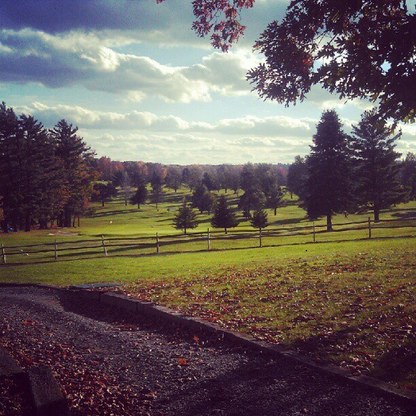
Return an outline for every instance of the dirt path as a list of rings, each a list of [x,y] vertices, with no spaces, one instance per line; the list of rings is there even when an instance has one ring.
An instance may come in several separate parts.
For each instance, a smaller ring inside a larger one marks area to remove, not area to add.
[[[263,357],[221,345],[217,340],[200,338],[194,334],[180,334],[169,328],[164,328],[140,318],[135,319],[118,311],[94,304],[85,305],[54,290],[25,287],[0,287],[0,344],[16,358],[23,367],[42,363],[50,367],[70,402],[72,415],[193,415],[236,415],[264,416],[268,415],[291,416],[300,415],[409,416],[414,414],[410,408],[391,399],[338,381],[331,377],[322,375],[301,365],[294,365],[280,360]]]

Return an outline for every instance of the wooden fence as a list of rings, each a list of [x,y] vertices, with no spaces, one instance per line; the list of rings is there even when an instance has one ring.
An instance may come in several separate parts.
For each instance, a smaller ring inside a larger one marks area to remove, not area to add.
[[[372,222],[369,217],[368,221],[339,223],[333,232],[327,234],[325,225],[311,223],[305,226],[284,227],[252,231],[242,230],[232,230],[226,234],[222,231],[193,232],[186,235],[168,235],[162,236],[157,233],[153,236],[137,237],[132,236],[124,237],[106,237],[102,236],[92,239],[55,240],[49,243],[35,244],[20,246],[0,246],[1,264],[8,264],[59,261],[60,259],[87,258],[103,256],[115,256],[125,255],[132,256],[202,251],[274,246],[323,242],[351,241],[368,238],[383,237],[416,237],[416,219],[402,220],[386,220],[376,223]]]

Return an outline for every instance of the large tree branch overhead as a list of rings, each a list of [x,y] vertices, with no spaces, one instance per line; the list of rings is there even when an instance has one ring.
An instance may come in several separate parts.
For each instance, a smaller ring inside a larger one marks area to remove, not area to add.
[[[397,121],[414,122],[416,117],[416,14],[408,9],[406,0],[292,0],[289,5],[285,18],[280,22],[275,21],[269,24],[254,45],[254,49],[261,52],[266,61],[248,72],[247,78],[262,98],[274,100],[287,105],[302,101],[313,85],[318,84],[346,99],[366,98],[377,104],[379,116]],[[241,9],[253,7],[254,0],[194,0],[192,4],[195,17],[193,28],[200,37],[211,33],[211,41],[214,47],[227,51],[231,45],[239,39],[245,28],[239,21]]]

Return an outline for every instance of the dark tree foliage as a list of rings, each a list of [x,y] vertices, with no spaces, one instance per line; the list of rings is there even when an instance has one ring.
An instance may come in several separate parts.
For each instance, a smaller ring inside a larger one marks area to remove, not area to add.
[[[177,166],[169,166],[167,170],[167,174],[165,180],[166,186],[174,190],[175,194],[181,185],[182,181],[182,174],[181,169]]]
[[[289,166],[287,178],[287,189],[290,193],[292,199],[293,195],[291,194],[296,194],[301,200],[302,198],[308,173],[307,172],[307,166],[305,160],[301,156],[296,156],[294,162]]]
[[[252,188],[246,191],[240,198],[238,206],[243,211],[243,215],[247,218],[251,218],[251,210],[257,210],[264,207],[266,202],[266,198],[264,194],[261,190]]]
[[[42,124],[31,116],[23,115],[17,118],[14,112],[3,103],[0,106],[0,172],[2,180],[0,182],[0,194],[1,206],[3,214],[2,227],[5,232],[10,229],[30,231],[32,226],[36,225],[42,228],[47,228],[49,224],[56,220],[62,225],[71,226],[76,215],[80,215],[85,207],[91,192],[91,182],[95,178],[92,167],[92,153],[76,134],[76,130],[64,120],[60,121],[53,131],[47,131]]]
[[[277,213],[277,208],[283,205],[283,199],[284,193],[281,187],[276,184],[270,189],[268,194],[266,198],[266,206],[274,210],[274,214],[276,217]]]
[[[153,174],[150,182],[152,190],[151,193],[153,203],[155,203],[157,209],[158,209],[158,205],[161,201],[161,200],[163,193],[163,180],[161,176],[155,172]]]
[[[191,201],[193,207],[198,209],[201,213],[205,211],[210,213],[215,203],[215,197],[207,188],[202,182],[195,190],[192,195]]]
[[[145,203],[146,200],[148,195],[146,184],[144,182],[140,184],[137,187],[136,191],[130,199],[130,203],[133,204],[137,205],[138,209],[140,209],[140,205]]]
[[[336,213],[348,211],[352,205],[353,199],[351,173],[351,156],[346,136],[343,132],[337,113],[333,110],[323,112],[320,122],[317,127],[317,131],[313,138],[313,144],[311,147],[311,152],[307,160],[308,176],[302,206],[306,208],[309,218],[314,219],[324,215],[327,219],[327,231],[332,231],[332,216]]]
[[[393,204],[402,201],[405,195],[402,187],[400,183],[400,167],[398,159],[401,155],[395,151],[395,142],[401,134],[394,135],[392,129],[387,126],[385,120],[380,120],[377,114],[373,111],[364,113],[360,122],[355,126],[353,126],[353,146],[357,166],[355,176],[358,185],[356,191],[359,204],[374,211],[374,221],[378,222],[381,209],[388,208]]]
[[[103,207],[105,206],[105,202],[107,202],[117,195],[117,190],[113,183],[109,182],[110,183],[95,183],[93,187],[93,192],[91,198],[92,201],[100,201]]]
[[[187,230],[195,228],[199,225],[198,224],[195,211],[187,205],[186,200],[184,200],[182,205],[179,209],[177,213],[174,218],[174,226],[176,229],[183,230],[184,234],[187,234]]]
[[[62,185],[65,189],[67,194],[67,199],[61,216],[59,222],[61,226],[68,227],[75,226],[75,219],[80,217],[86,206],[92,190],[92,180],[95,179],[95,173],[92,168],[92,163],[94,154],[81,137],[77,135],[78,128],[63,119],[61,119],[50,132],[56,146],[56,155],[61,162],[64,170],[64,179]]]
[[[261,209],[254,211],[252,218],[250,222],[251,224],[254,228],[263,229],[269,225],[268,222],[268,216],[266,211],[262,209]]]
[[[402,185],[406,191],[409,199],[412,200],[416,200],[416,155],[410,152],[406,156],[405,160],[401,163],[401,181]]]
[[[217,189],[218,189],[218,185],[216,182],[209,173],[205,172],[203,175],[202,182],[202,184],[206,186],[209,191],[211,191]]]
[[[214,214],[211,220],[211,225],[215,228],[224,228],[225,233],[227,233],[228,229],[236,227],[238,224],[235,214],[232,209],[228,206],[226,198],[222,195],[218,199]]]
[[[287,105],[303,100],[313,85],[318,84],[344,98],[367,98],[379,104],[379,115],[383,118],[391,117],[395,120],[414,121],[416,117],[416,15],[415,10],[408,10],[409,1],[403,0],[291,0],[284,21],[270,23],[255,44],[255,49],[264,54],[265,62],[248,72],[248,78],[261,97],[278,101]],[[253,7],[254,0],[193,0],[194,21],[193,28],[200,37],[210,34],[213,46],[226,51],[240,37],[244,29],[240,22],[240,10]]]

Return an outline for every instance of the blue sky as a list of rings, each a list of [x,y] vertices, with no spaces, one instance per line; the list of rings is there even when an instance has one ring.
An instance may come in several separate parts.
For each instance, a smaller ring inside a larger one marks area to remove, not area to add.
[[[305,102],[287,108],[276,103],[260,100],[245,78],[246,72],[262,59],[251,51],[254,41],[269,22],[283,16],[289,0],[257,0],[253,9],[244,13],[243,22],[248,27],[245,37],[226,54],[214,50],[207,39],[200,39],[190,30],[193,19],[191,1],[169,0],[157,6],[154,0],[1,0],[0,5],[0,99],[17,112],[32,114],[50,128],[63,117],[78,127],[80,134],[99,156],[108,156],[114,160],[137,160],[180,164],[203,163],[211,164],[257,162],[290,163],[297,154],[306,155],[323,109],[336,108],[347,130],[360,119],[361,113],[372,105],[364,101],[344,102],[317,87],[312,90]],[[403,134],[397,148],[405,155],[408,151],[416,152],[416,128],[415,124],[402,126]],[[415,1],[410,1],[410,10],[414,10]]]

